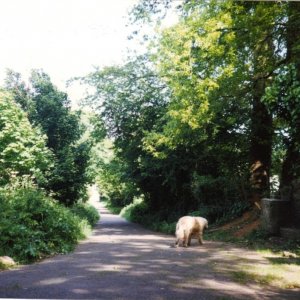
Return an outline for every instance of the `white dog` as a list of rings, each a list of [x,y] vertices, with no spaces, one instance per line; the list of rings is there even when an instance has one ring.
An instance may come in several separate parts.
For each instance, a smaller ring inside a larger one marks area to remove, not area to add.
[[[205,218],[201,217],[184,216],[179,219],[176,226],[176,234],[175,232],[176,238],[175,244],[176,248],[181,242],[184,247],[190,246],[191,242],[191,239],[194,238],[198,239],[200,245],[204,244],[203,243],[203,233],[204,229],[208,228],[208,222]]]

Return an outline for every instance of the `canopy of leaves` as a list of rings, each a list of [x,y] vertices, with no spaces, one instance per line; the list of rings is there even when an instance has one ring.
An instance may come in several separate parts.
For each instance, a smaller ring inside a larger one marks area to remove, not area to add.
[[[46,176],[53,165],[53,156],[51,152],[46,146],[47,140],[45,136],[41,134],[41,131],[30,124],[26,115],[13,99],[13,95],[7,92],[0,91],[0,167],[0,184],[2,185],[8,183],[12,176],[22,176],[26,175],[31,176],[41,184],[41,183],[45,184]]]
[[[140,0],[131,13],[132,22],[150,22],[157,17],[157,37],[151,41],[150,55],[133,59],[125,65],[104,68],[93,73],[81,80],[95,88],[96,92],[87,99],[98,109],[100,126],[114,142],[115,159],[101,166],[101,172],[107,175],[118,189],[117,198],[129,196],[128,191],[124,186],[133,185],[135,193],[143,194],[147,209],[165,211],[174,210],[184,213],[202,208],[203,204],[219,208],[231,206],[239,201],[248,199],[259,190],[258,198],[269,192],[269,179],[271,175],[280,173],[280,169],[291,169],[291,161],[299,161],[299,115],[297,107],[299,76],[299,25],[299,5],[288,3],[241,1],[182,1],[176,9],[180,16],[178,23],[167,28],[159,28],[159,21],[172,5],[171,1],[148,1]],[[297,173],[289,171],[289,179],[297,178]],[[281,141],[277,132],[282,132],[287,144]],[[294,65],[294,74],[290,68],[290,62]],[[276,162],[272,164],[271,157],[276,158]],[[281,178],[288,178],[282,171]]]
[[[41,70],[33,70],[30,79],[30,85],[21,80],[20,74],[10,71],[6,80],[6,87],[14,96],[16,100],[25,110],[32,125],[37,126],[41,129],[42,133],[46,135],[47,139],[47,147],[52,150],[55,158],[53,169],[48,175],[48,181],[43,187],[54,194],[54,197],[63,203],[69,205],[81,200],[86,200],[86,188],[91,179],[87,171],[89,165],[90,155],[90,143],[85,140],[81,140],[84,130],[80,122],[80,114],[71,111],[70,102],[66,93],[60,91],[53,85],[49,76]]]

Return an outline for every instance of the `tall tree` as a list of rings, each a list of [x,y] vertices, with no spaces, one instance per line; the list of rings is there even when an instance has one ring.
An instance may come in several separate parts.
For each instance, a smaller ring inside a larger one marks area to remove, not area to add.
[[[88,84],[96,88],[95,94],[90,95],[88,101],[89,105],[93,105],[98,112],[109,137],[114,140],[114,148],[117,158],[111,163],[114,165],[121,162],[122,166],[116,170],[116,174],[119,173],[122,178],[116,179],[112,180],[124,182],[132,181],[135,186],[135,194],[138,189],[146,195],[146,198],[156,198],[152,195],[164,189],[159,168],[153,161],[150,155],[144,149],[144,142],[145,136],[155,128],[160,127],[161,120],[164,115],[166,105],[169,99],[169,92],[164,83],[160,81],[156,74],[152,69],[147,56],[140,56],[124,65],[120,66],[109,67],[92,73],[88,76],[82,79],[85,84]]]
[[[244,72],[243,68],[237,68],[235,33],[232,29],[232,18],[229,11],[230,3],[226,3],[215,6],[202,2],[196,5],[187,7],[183,17],[179,23],[162,31],[157,48],[157,52],[153,59],[162,77],[173,91],[166,118],[167,122],[161,133],[154,134],[147,140],[151,147],[153,155],[159,155],[172,156],[177,160],[177,172],[170,173],[169,180],[173,177],[178,179],[174,185],[185,188],[178,192],[178,198],[185,202],[185,210],[196,209],[199,204],[207,201],[213,204],[217,202],[217,198],[230,199],[228,190],[244,190],[238,182],[234,188],[228,182],[226,191],[225,184],[218,184],[218,193],[213,193],[212,185],[220,182],[222,177],[225,181],[233,176],[239,179],[244,176],[245,152],[245,128],[249,105],[242,96]],[[182,169],[181,165],[188,166],[184,172],[178,172]],[[245,193],[236,192],[241,198],[245,198]],[[189,157],[189,161],[183,157]]]
[[[35,109],[31,114],[31,118],[35,123],[40,125],[48,137],[48,147],[52,149],[55,153],[63,149],[65,146],[70,145],[79,139],[82,133],[79,122],[79,116],[70,112],[70,101],[67,94],[58,90],[52,83],[49,76],[42,71],[34,70],[31,75],[30,82],[32,86],[32,100],[34,103]]]
[[[46,180],[53,165],[53,156],[51,152],[46,146],[46,137],[36,128],[31,125],[25,113],[20,108],[14,100],[13,95],[7,92],[0,91],[0,168],[0,185],[8,183],[14,176],[19,177],[25,176],[32,177],[35,182],[39,185],[44,185],[48,182]]]
[[[273,126],[272,115],[265,104],[262,100],[267,86],[271,84],[272,75],[280,59],[275,50],[276,31],[274,25],[282,15],[282,8],[275,3],[251,2],[246,2],[239,5],[239,10],[235,10],[233,14],[234,18],[234,25],[237,29],[237,48],[241,55],[241,59],[238,64],[248,63],[250,67],[247,73],[248,78],[252,109],[251,114],[250,137],[250,145],[249,149],[250,159],[250,181],[252,189],[252,199],[259,202],[260,197],[269,195],[269,181],[271,169],[272,145],[272,140],[274,131]]]
[[[69,205],[85,197],[86,185],[90,180],[86,171],[88,166],[90,146],[87,142],[80,143],[80,138],[83,132],[79,120],[79,115],[71,112],[70,107],[70,102],[66,93],[60,91],[52,84],[49,76],[42,71],[35,70],[32,73],[30,81],[33,89],[32,94],[32,99],[35,105],[35,109],[32,118],[34,122],[40,125],[48,137],[48,147],[52,149],[57,159],[57,163],[50,182],[50,189],[56,194],[56,198],[61,202]]]
[[[181,23],[168,30],[164,31],[159,47],[162,51],[158,51],[159,68],[163,70],[162,74],[172,87],[180,102],[185,108],[179,106],[175,107],[173,116],[182,123],[187,123],[191,126],[198,127],[208,114],[208,108],[213,115],[216,107],[221,110],[232,106],[238,102],[242,110],[248,109],[247,115],[243,120],[244,124],[239,123],[249,134],[250,143],[248,147],[249,159],[250,182],[255,198],[259,198],[269,193],[269,181],[271,166],[273,127],[272,122],[272,115],[262,100],[265,92],[265,88],[271,84],[272,75],[283,57],[276,49],[282,43],[278,39],[278,28],[274,25],[283,21],[284,6],[274,3],[225,1],[184,1],[179,8],[182,14]],[[156,1],[146,4],[144,0],[136,6],[135,17],[143,18],[142,6],[146,15],[158,13],[160,5]],[[197,118],[197,111],[203,112],[203,115]],[[214,99],[209,100],[208,94],[214,95]],[[200,108],[206,103],[206,111]],[[170,4],[165,0],[165,8]]]
[[[83,131],[79,121],[79,114],[71,112],[70,105],[70,101],[67,94],[58,90],[52,83],[49,76],[41,70],[33,70],[30,79],[30,88],[26,88],[26,84],[21,79],[18,73],[9,72],[6,82],[6,87],[15,95],[18,102],[28,114],[30,120],[34,126],[39,126],[44,134],[47,136],[47,146],[51,149],[55,156],[55,166],[45,187],[53,192],[58,200],[65,204],[70,205],[84,197],[86,186],[90,179],[86,171],[89,161],[89,153],[90,147],[89,143],[80,141]]]
[[[5,89],[6,89],[13,93],[14,97],[14,99],[17,103],[21,105],[22,109],[30,115],[33,112],[34,108],[34,104],[30,96],[30,89],[24,80],[22,79],[21,74],[10,69],[8,69],[6,74],[5,83]]]

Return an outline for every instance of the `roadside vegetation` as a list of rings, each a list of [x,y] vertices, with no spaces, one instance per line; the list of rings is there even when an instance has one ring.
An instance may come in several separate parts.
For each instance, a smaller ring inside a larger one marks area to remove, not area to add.
[[[300,177],[299,119],[300,80],[299,53],[299,3],[215,1],[185,1],[176,7],[173,1],[141,1],[133,9],[130,15],[132,22],[139,29],[129,38],[140,39],[149,46],[145,54],[133,55],[122,65],[99,68],[87,75],[76,79],[91,89],[84,103],[94,110],[95,135],[104,142],[98,155],[96,175],[102,196],[111,208],[123,209],[122,213],[132,220],[142,223],[155,229],[171,232],[178,217],[188,214],[205,216],[211,225],[223,223],[257,207],[259,212],[262,197],[281,197],[282,192],[291,190],[291,184]],[[164,17],[173,8],[179,19],[176,23],[167,27],[163,25]],[[156,25],[156,36],[144,35],[143,26]]]
[[[45,194],[45,192],[37,189],[33,186],[13,186],[0,190],[0,203],[1,207],[0,216],[0,226],[1,230],[0,243],[0,255],[10,256],[20,263],[30,262],[58,253],[66,253],[72,250],[78,241],[86,236],[90,231],[97,219],[95,214],[90,207],[84,205],[72,207],[71,209],[65,207]]]
[[[59,91],[52,84],[49,77],[43,71],[33,70],[30,81],[30,85],[24,82],[18,73],[8,71],[6,86],[0,90],[0,256],[8,256],[12,258],[18,263],[25,263],[32,262],[57,253],[66,253],[72,250],[79,240],[83,238],[88,234],[99,218],[98,212],[86,203],[87,197],[87,188],[93,177],[89,174],[90,148],[89,142],[82,139],[84,131],[81,124],[79,113],[71,112],[67,95]]]

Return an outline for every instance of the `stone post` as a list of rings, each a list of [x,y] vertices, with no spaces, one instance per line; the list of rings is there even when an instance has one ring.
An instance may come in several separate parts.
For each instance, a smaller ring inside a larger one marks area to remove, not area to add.
[[[275,199],[263,198],[262,201],[262,225],[265,230],[269,233],[273,235],[279,235],[281,226],[286,224],[289,218],[288,210],[290,202],[285,200]]]

